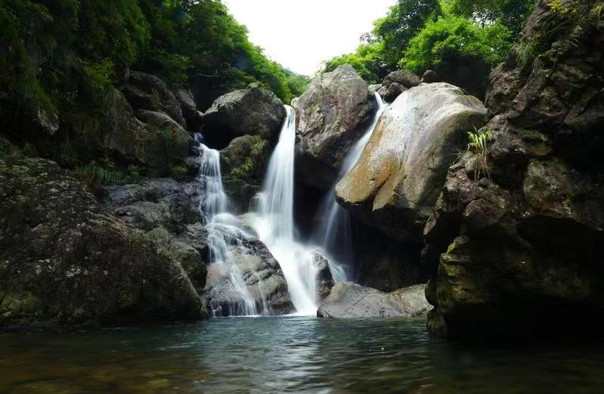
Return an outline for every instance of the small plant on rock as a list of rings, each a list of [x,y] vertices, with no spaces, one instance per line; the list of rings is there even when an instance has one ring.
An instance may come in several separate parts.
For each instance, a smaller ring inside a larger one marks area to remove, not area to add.
[[[474,179],[476,180],[480,179],[483,174],[490,178],[490,169],[488,161],[488,151],[489,145],[493,138],[493,133],[489,130],[480,131],[475,129],[474,132],[468,132],[469,144],[468,142],[467,151],[473,153],[471,165],[474,175]]]

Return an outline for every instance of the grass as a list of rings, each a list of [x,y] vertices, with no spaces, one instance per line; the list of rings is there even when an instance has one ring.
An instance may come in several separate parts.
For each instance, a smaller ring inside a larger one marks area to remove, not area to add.
[[[490,167],[488,161],[488,151],[490,143],[493,139],[493,135],[490,130],[480,131],[475,129],[474,132],[468,132],[469,142],[467,146],[467,151],[473,153],[474,157],[472,163],[472,168],[475,180],[480,179],[484,174],[490,179]]]

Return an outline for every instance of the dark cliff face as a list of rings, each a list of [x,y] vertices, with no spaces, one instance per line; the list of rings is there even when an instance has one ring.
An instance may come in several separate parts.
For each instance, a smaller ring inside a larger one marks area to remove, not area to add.
[[[480,150],[471,150],[450,168],[446,184],[424,231],[426,246],[423,252],[423,262],[433,275],[427,290],[428,300],[437,308],[429,314],[428,327],[432,332],[457,337],[525,335],[555,333],[594,329],[593,321],[604,309],[604,189],[602,181],[604,177],[604,14],[601,1],[541,1],[506,61],[493,72],[486,101],[491,121],[480,131],[492,135],[486,151],[486,162],[480,165]]]

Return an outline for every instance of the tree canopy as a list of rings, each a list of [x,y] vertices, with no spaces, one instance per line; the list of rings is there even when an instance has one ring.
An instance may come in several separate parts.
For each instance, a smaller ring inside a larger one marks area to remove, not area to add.
[[[387,16],[376,21],[372,32],[364,35],[356,52],[335,57],[326,62],[323,71],[330,71],[342,64],[351,64],[365,80],[374,83],[379,82],[390,72],[404,66],[420,74],[428,69],[436,69],[444,80],[460,84],[480,96],[486,86],[486,78],[491,68],[503,59],[516,36],[520,31],[526,19],[535,7],[536,0],[398,0],[396,5],[391,8]]]

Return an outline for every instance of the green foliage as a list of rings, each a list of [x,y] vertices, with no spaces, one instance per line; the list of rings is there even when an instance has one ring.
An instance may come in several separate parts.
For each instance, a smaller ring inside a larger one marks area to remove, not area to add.
[[[474,132],[469,132],[467,133],[469,140],[467,151],[473,153],[471,165],[474,175],[474,179],[478,180],[483,174],[490,178],[490,167],[488,161],[488,152],[490,143],[494,137],[490,130],[480,131],[475,129]]]
[[[73,171],[74,176],[89,186],[91,190],[96,191],[101,185],[116,184],[128,184],[140,182],[144,174],[138,166],[132,165],[128,166],[125,171],[119,169],[113,162],[105,160],[100,161],[93,161],[85,165],[76,167]]]
[[[287,84],[293,98],[294,97],[298,97],[302,95],[307,88],[311,81],[309,77],[302,75],[297,74],[289,70],[284,70],[287,77]]]
[[[351,54],[347,54],[335,57],[326,62],[324,69],[325,72],[332,71],[339,66],[346,64],[351,65],[361,77],[370,83],[378,83],[393,69],[387,66],[382,58],[383,48],[383,43],[377,44],[363,44],[358,47],[356,52]]]
[[[442,69],[444,64],[458,63],[466,59],[482,59],[487,65],[494,66],[504,59],[510,47],[509,32],[503,25],[497,23],[483,28],[462,17],[448,16],[439,18],[436,22],[429,22],[423,30],[411,41],[401,64],[414,71],[421,72],[430,69]]]
[[[232,179],[243,180],[248,180],[254,177],[254,173],[257,172],[258,168],[262,168],[263,164],[263,159],[262,157],[266,147],[267,142],[256,136],[256,140],[251,147],[243,162],[238,166],[234,168],[229,172],[228,177]]]
[[[456,15],[466,17],[479,22],[481,25],[486,26],[498,22],[505,26],[511,33],[512,37],[516,36],[522,28],[526,20],[536,7],[537,0],[451,0],[449,7],[450,12]]]
[[[380,42],[383,42],[383,61],[392,67],[396,67],[410,42],[427,23],[434,20],[443,13],[441,6],[438,0],[398,0],[397,4],[391,8],[389,14],[384,18],[380,19],[375,22],[374,34]]]

